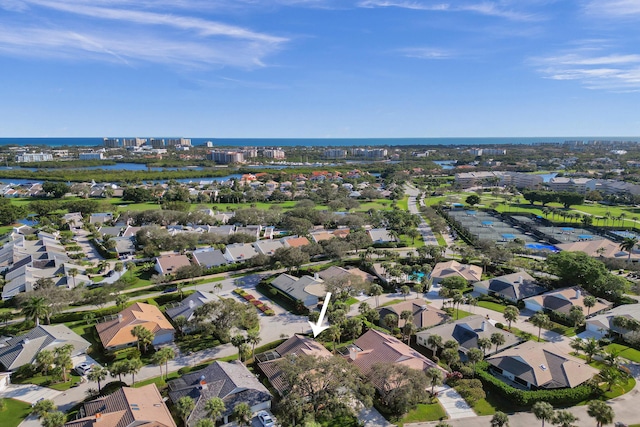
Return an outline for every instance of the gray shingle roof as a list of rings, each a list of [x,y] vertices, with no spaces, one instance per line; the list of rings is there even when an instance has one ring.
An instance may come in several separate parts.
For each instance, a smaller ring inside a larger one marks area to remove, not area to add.
[[[32,363],[36,357],[37,353],[44,349],[51,350],[66,344],[72,344],[74,348],[72,355],[79,354],[86,351],[91,344],[64,325],[41,325],[24,334],[13,338],[7,341],[5,347],[0,348],[0,363],[7,370],[13,370],[25,364]]]
[[[204,418],[206,414],[204,407],[207,400],[213,397],[219,397],[224,401],[226,409],[222,416],[231,414],[236,403],[245,402],[252,406],[272,400],[272,396],[269,392],[247,368],[241,362],[236,361],[232,362],[215,362],[203,369],[186,374],[179,378],[168,383],[170,399],[175,402],[182,396],[190,396],[196,401],[196,405],[189,419],[189,425],[193,425],[200,419]]]
[[[173,319],[179,316],[184,316],[187,320],[191,320],[195,310],[201,306],[208,302],[214,301],[215,299],[213,295],[199,291],[197,291],[186,298],[177,306],[166,309],[166,315]]]

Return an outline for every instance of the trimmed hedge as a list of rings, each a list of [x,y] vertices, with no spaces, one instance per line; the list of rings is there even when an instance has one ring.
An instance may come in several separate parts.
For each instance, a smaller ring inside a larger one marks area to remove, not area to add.
[[[484,363],[482,367],[479,363],[476,369],[477,377],[481,380],[484,386],[500,395],[506,399],[520,406],[530,407],[538,401],[545,401],[555,406],[560,405],[572,405],[589,399],[595,397],[597,389],[590,385],[581,385],[577,387],[551,390],[522,390],[512,387],[490,374],[486,369],[488,364]]]

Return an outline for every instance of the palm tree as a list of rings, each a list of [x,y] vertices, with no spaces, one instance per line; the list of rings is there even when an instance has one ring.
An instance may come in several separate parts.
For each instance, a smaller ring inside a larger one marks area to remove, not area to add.
[[[248,330],[246,342],[247,341],[252,347],[252,359],[255,358],[255,349],[256,345],[260,343],[262,340],[259,333],[258,329]]]
[[[407,297],[410,294],[411,290],[409,286],[407,285],[403,285],[401,288],[401,292],[404,297],[405,301]]]
[[[50,309],[47,300],[43,297],[31,297],[26,300],[22,306],[21,313],[28,319],[32,319],[35,323],[36,327],[40,325],[40,319],[46,317]]]
[[[547,315],[542,312],[537,312],[530,318],[530,322],[535,326],[539,328],[538,339],[538,343],[540,340],[541,330],[543,327],[547,327],[550,323],[550,321],[548,315]]]
[[[50,350],[41,350],[36,356],[36,364],[42,372],[44,376],[47,376],[49,370],[54,362],[54,353]]]
[[[486,350],[490,349],[493,345],[491,339],[487,337],[482,337],[477,340],[478,345],[478,349],[479,348],[483,351],[483,355],[487,354],[486,353]]]
[[[161,378],[162,376],[162,365],[165,364],[165,379],[168,375],[168,361],[175,359],[175,351],[170,347],[164,347],[155,353],[154,353],[152,357],[152,362],[160,367]]]
[[[494,414],[494,415],[491,420],[491,426],[494,427],[508,427],[509,425],[508,420],[508,416],[504,412],[498,411]]]
[[[127,295],[128,294],[117,294],[115,298],[115,302],[118,307],[120,307],[120,309],[123,309],[129,298]]]
[[[67,415],[60,411],[52,411],[54,412],[49,412],[44,415],[41,422],[43,427],[63,427],[66,422]]]
[[[214,397],[209,399],[205,402],[205,406],[204,408],[208,416],[215,422],[220,415],[226,410],[225,405],[222,399],[218,397]]]
[[[339,340],[341,336],[341,332],[340,328],[336,325],[331,325],[330,327],[323,332],[327,335],[327,339],[329,339],[333,344],[333,351],[335,354],[336,350],[336,340],[337,342]]]
[[[135,374],[137,374],[143,366],[143,362],[138,358],[135,358],[127,360],[126,370],[126,374],[127,373],[132,375],[132,386],[136,385],[135,384]]]
[[[438,349],[442,347],[443,343],[443,340],[441,336],[436,334],[431,334],[433,335],[429,335],[427,339],[427,343],[428,347],[432,348],[433,354],[435,355]]]
[[[511,305],[506,307],[503,313],[503,316],[508,323],[508,327],[510,331],[511,329],[511,324],[512,322],[516,322],[518,317],[520,313],[517,307],[515,306],[511,306]]]
[[[602,427],[603,425],[612,424],[614,417],[614,412],[612,408],[606,402],[599,400],[594,400],[588,403],[588,410],[587,412],[589,416],[595,419],[597,423],[597,427]]]
[[[556,412],[556,413],[552,419],[552,423],[560,427],[575,427],[575,422],[579,420],[578,418],[571,413],[565,410],[561,410]]]
[[[370,288],[369,294],[375,298],[377,308],[379,305],[379,297],[383,292],[383,287],[377,284],[373,284]]]
[[[477,348],[471,348],[467,353],[467,358],[470,363],[472,363],[473,367],[473,375],[475,378],[475,368],[477,363],[483,360],[484,356],[483,351]]]
[[[98,392],[101,393],[101,381],[104,381],[106,378],[108,373],[107,369],[104,368],[98,365],[93,367],[91,371],[87,374],[87,378],[88,380],[97,382],[98,386]]]
[[[619,247],[622,251],[626,251],[628,254],[628,259],[629,261],[633,250],[638,243],[638,238],[636,237],[625,237],[621,243],[620,242]]]
[[[77,268],[72,268],[68,270],[68,275],[72,277],[73,281],[73,288],[77,287],[76,286],[75,278],[78,274],[79,272]]]
[[[494,333],[492,333],[490,337],[491,343],[495,345],[496,347],[496,352],[498,351],[498,347],[501,345],[505,344],[506,340],[503,334],[498,332]]]
[[[590,309],[596,305],[597,301],[595,297],[594,296],[588,295],[589,296],[585,296],[583,300],[583,305],[588,308],[587,317],[588,317],[590,313]]]
[[[544,427],[546,420],[551,420],[554,415],[554,408],[550,403],[542,401],[538,401],[533,405],[532,410],[533,413],[537,419],[542,421],[542,427]]]
[[[428,379],[428,382],[431,386],[431,395],[435,394],[434,393],[435,386],[441,384],[443,379],[443,375],[442,371],[438,368],[432,367],[434,368],[429,368],[425,373]]]
[[[241,402],[236,405],[233,410],[233,413],[237,423],[241,427],[249,425],[252,413],[249,405],[245,402]]]
[[[184,397],[179,398],[175,406],[176,411],[184,423],[184,427],[187,427],[188,423],[188,419],[191,413],[195,407],[195,402],[191,397],[187,396],[182,396]]]
[[[598,341],[593,338],[588,338],[583,344],[582,350],[585,354],[587,358],[587,363],[591,363],[593,356],[594,356],[600,353],[601,349]]]
[[[607,391],[610,391],[615,385],[619,385],[622,381],[622,375],[618,369],[613,367],[606,367],[605,369],[601,370],[599,376],[602,381],[608,385]]]

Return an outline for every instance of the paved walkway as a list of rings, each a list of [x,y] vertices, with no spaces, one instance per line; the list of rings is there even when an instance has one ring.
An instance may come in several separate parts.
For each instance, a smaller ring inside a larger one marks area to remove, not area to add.
[[[425,245],[433,245],[437,246],[438,244],[436,237],[428,224],[424,219],[420,213],[419,209],[417,205],[417,195],[419,194],[419,190],[409,184],[405,184],[405,193],[409,195],[408,204],[408,208],[410,213],[414,214],[419,216],[421,221],[418,227],[418,231],[419,231],[424,241]],[[421,199],[421,205],[423,202]]]
[[[438,399],[448,415],[449,419],[456,419],[474,417],[478,417],[473,410],[456,390],[446,385],[443,385],[436,388]]]

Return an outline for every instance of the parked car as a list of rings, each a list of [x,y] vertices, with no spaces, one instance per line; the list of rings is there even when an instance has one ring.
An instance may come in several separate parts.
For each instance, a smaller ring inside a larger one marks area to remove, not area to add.
[[[79,375],[84,376],[88,374],[91,370],[92,369],[92,365],[88,363],[82,363],[75,367],[75,370]]]
[[[177,291],[177,287],[169,287],[162,290],[163,295],[165,293],[169,293]]]
[[[261,422],[262,426],[267,427],[275,427],[275,423],[273,419],[269,413],[265,411],[260,411],[257,415],[258,420]]]

